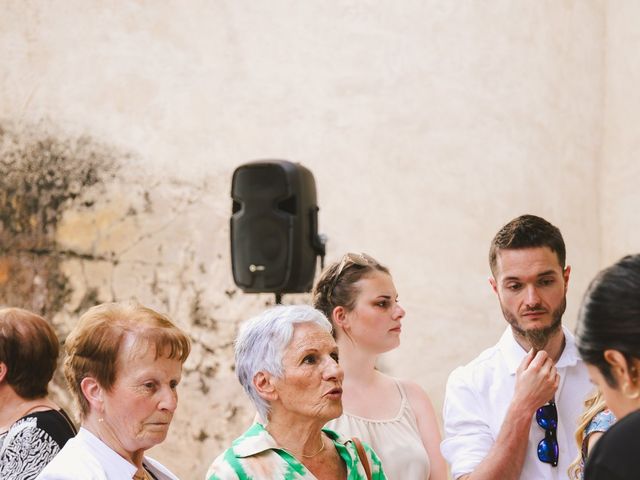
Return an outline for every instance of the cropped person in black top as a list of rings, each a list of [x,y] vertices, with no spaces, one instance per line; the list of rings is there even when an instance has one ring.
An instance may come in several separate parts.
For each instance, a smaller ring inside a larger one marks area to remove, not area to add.
[[[59,342],[52,328],[45,319],[28,311],[16,308],[0,308],[0,478],[4,480],[33,480],[76,432],[74,425],[66,413],[48,398],[48,384],[55,370],[59,351]]]
[[[640,443],[638,439],[640,435],[640,254],[625,257],[612,266],[599,273],[588,288],[580,311],[577,329],[577,343],[579,352],[586,363],[592,382],[601,390],[606,404],[618,420],[601,438],[589,456],[584,473],[585,480],[619,480],[640,478]]]

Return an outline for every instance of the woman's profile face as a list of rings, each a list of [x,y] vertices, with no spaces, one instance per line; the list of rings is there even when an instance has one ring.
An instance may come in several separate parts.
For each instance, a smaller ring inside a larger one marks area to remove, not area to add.
[[[608,408],[612,411],[618,420],[637,408],[629,400],[624,394],[622,390],[622,386],[619,381],[618,384],[615,388],[610,386],[603,375],[597,367],[593,365],[587,364],[590,380],[600,391]]]
[[[390,275],[381,271],[376,271],[359,280],[355,285],[359,293],[353,310],[347,313],[345,328],[349,336],[358,346],[374,353],[383,353],[397,347],[400,343],[401,323],[405,315],[405,311],[398,302],[398,295],[392,279]]]
[[[295,326],[292,338],[283,355],[283,362],[284,373],[282,378],[274,380],[279,402],[287,413],[301,416],[318,418],[324,421],[336,418],[342,414],[342,391],[343,371],[338,362],[338,348],[331,334],[314,323],[302,323]]]
[[[139,346],[136,351],[132,351],[131,341],[125,340],[125,344],[119,353],[116,380],[110,391],[104,393],[104,401],[103,424],[119,444],[118,446],[129,452],[134,452],[148,449],[162,442],[166,437],[178,401],[177,386],[181,378],[182,366],[181,361],[161,356],[155,359],[155,348],[151,346],[142,352]]]

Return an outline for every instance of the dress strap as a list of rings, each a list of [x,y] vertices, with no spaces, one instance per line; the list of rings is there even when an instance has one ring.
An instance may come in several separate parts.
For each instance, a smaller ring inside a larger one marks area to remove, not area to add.
[[[60,409],[56,411],[62,416],[68,425],[71,431],[72,431],[75,436],[78,432],[74,424],[69,416],[63,408],[60,408]]]
[[[396,378],[393,378],[394,381],[399,392],[401,396],[401,402],[404,404],[407,400],[407,396],[404,388],[400,380]]]
[[[25,417],[39,408],[45,408],[49,410],[54,410],[54,408],[52,408],[50,404],[38,404],[33,406],[32,406],[27,410],[19,416],[19,419]],[[48,410],[44,410],[42,411],[46,411]]]

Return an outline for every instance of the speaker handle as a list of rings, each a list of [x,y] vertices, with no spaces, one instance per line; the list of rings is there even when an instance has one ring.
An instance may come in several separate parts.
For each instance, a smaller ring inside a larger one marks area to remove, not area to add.
[[[321,271],[324,267],[324,258],[326,254],[326,250],[327,236],[322,234],[318,234],[318,215],[319,207],[315,206],[310,209],[309,213],[310,217],[310,229],[311,243],[315,253],[321,257]]]

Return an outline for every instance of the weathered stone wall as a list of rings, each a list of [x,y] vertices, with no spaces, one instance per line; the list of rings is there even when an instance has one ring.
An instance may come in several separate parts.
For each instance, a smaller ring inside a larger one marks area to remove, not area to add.
[[[227,189],[226,180],[219,182],[205,180],[195,183],[158,179],[136,170],[136,158],[87,137],[72,138],[44,123],[21,128],[5,122],[0,128],[0,209],[2,225],[0,232],[0,303],[8,305],[20,305],[51,318],[61,339],[65,338],[80,314],[96,303],[133,298],[169,314],[191,336],[193,352],[185,366],[181,391],[187,392],[173,425],[174,445],[167,441],[167,449],[186,478],[203,467],[203,460],[232,440],[238,427],[253,416],[233,376],[232,345],[237,323],[243,317],[227,305],[238,294],[228,275],[228,229],[219,227],[227,221],[226,208],[223,217],[215,218],[215,197]],[[73,405],[59,370],[51,387],[55,399],[71,410]],[[232,302],[240,309],[248,309],[253,303],[272,303],[270,298],[249,297]]]
[[[183,478],[201,478],[211,460],[243,430],[254,414],[233,375],[232,344],[238,324],[274,300],[269,295],[245,295],[232,284],[229,247],[230,181],[233,170],[242,163],[261,158],[283,158],[303,163],[315,174],[320,208],[320,230],[329,236],[328,261],[348,250],[366,251],[390,267],[406,311],[402,346],[382,359],[381,369],[421,382],[440,409],[447,373],[495,341],[505,325],[487,280],[487,246],[497,228],[524,211],[543,215],[563,229],[573,270],[565,322],[572,327],[581,293],[608,253],[629,249],[640,230],[636,225],[609,235],[602,225],[626,225],[631,207],[618,205],[614,191],[622,182],[631,199],[633,182],[630,169],[607,169],[607,147],[625,163],[632,139],[614,142],[605,122],[616,111],[616,128],[632,125],[633,113],[618,99],[612,111],[606,82],[617,51],[636,38],[630,25],[613,37],[606,33],[626,17],[625,2],[619,2],[612,21],[606,1],[554,2],[500,0],[491,2],[408,1],[395,4],[363,1],[332,2],[151,1],[0,1],[0,169],[0,302],[35,309],[51,318],[62,340],[84,309],[95,302],[133,298],[165,312],[191,335],[194,345],[180,388],[180,404],[168,439],[152,453]],[[63,404],[69,401],[59,375],[52,389]],[[284,302],[308,302],[309,295],[291,295]],[[633,89],[616,74],[621,89]]]

